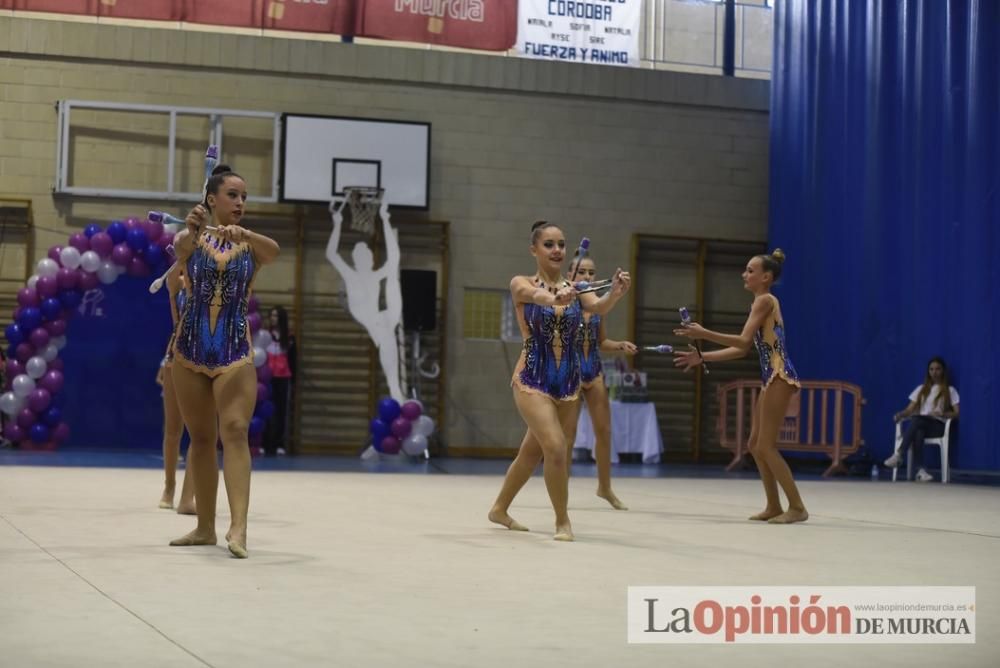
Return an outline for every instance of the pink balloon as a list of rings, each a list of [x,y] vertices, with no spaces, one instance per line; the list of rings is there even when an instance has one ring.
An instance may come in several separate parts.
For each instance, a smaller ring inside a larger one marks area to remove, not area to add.
[[[82,291],[86,291],[94,289],[99,285],[99,279],[95,271],[94,273],[87,272],[81,269],[78,269],[79,277],[78,282],[78,286]]]
[[[43,388],[37,388],[28,395],[27,403],[32,412],[36,415],[45,411],[51,404],[51,395],[49,391]]]
[[[259,302],[256,296],[251,296],[248,301],[248,313],[254,313],[258,312],[259,308]]]
[[[116,264],[127,267],[133,258],[133,251],[124,241],[114,246],[111,255],[111,260]]]
[[[42,350],[50,343],[50,333],[43,327],[39,327],[30,333],[29,339],[30,343],[34,346],[36,350]]]
[[[174,240],[174,234],[169,232],[165,232],[156,242],[159,247],[166,250],[167,246],[172,245]]]
[[[16,422],[9,422],[4,429],[4,435],[9,441],[17,443],[26,439],[27,435],[23,428],[19,426]]]
[[[103,259],[107,259],[111,254],[114,248],[114,243],[110,236],[105,232],[99,232],[90,237],[90,243],[91,249],[95,252]]]
[[[63,267],[58,270],[57,278],[56,276],[57,284],[59,289],[71,289],[76,288],[79,282],[79,270]]]
[[[69,241],[69,245],[77,249],[82,253],[90,250],[90,239],[87,238],[85,234],[78,232],[70,236]]]
[[[410,421],[402,417],[399,417],[392,421],[391,428],[392,434],[401,440],[405,439],[410,433],[412,429],[412,425]]]
[[[162,236],[164,232],[163,224],[157,221],[155,222],[148,222],[146,228],[147,235],[151,243],[157,242]]]
[[[37,415],[28,408],[26,407],[21,409],[17,416],[17,424],[23,429],[28,430],[37,420]]]
[[[17,301],[20,306],[25,307],[37,307],[40,302],[36,289],[25,286],[19,289],[17,293]]]
[[[419,418],[422,412],[420,404],[414,401],[406,401],[401,408],[401,413],[402,417],[411,422]]]
[[[50,321],[44,325],[45,328],[52,337],[61,336],[66,333],[67,325],[66,321],[60,318],[55,320]]]
[[[30,343],[24,342],[15,347],[15,356],[18,361],[24,363],[35,354],[35,348]]]
[[[54,443],[62,443],[69,439],[71,433],[68,425],[64,422],[60,422],[54,429],[52,433],[52,438]]]
[[[38,382],[39,386],[47,390],[52,394],[57,394],[63,388],[64,382],[64,377],[62,371],[55,369],[49,368]]]
[[[396,454],[400,451],[401,445],[399,439],[394,436],[385,436],[380,443],[381,451],[387,454]]]
[[[60,264],[61,264],[60,253],[63,247],[58,245],[53,245],[48,251],[47,257],[51,259]]]
[[[135,256],[137,257],[132,257],[127,267],[127,272],[130,276],[141,277],[149,276],[151,272],[146,262],[142,258]]]
[[[127,230],[135,229],[135,228],[139,227],[139,220],[133,217],[130,217],[123,221],[123,223]]]
[[[42,299],[55,296],[58,291],[58,282],[56,277],[50,276],[41,276],[36,283],[36,289],[38,296]]]

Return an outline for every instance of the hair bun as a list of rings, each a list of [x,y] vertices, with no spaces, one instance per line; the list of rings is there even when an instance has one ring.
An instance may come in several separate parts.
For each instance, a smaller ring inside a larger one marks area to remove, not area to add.
[[[784,252],[781,248],[776,248],[771,254],[771,256],[776,262],[781,263],[785,262],[786,257]]]
[[[228,164],[220,163],[213,170],[211,174],[213,176],[220,174],[227,173],[232,173],[232,168]]]
[[[539,220],[532,224],[531,231],[533,232],[542,227],[548,224],[548,221],[544,220]]]

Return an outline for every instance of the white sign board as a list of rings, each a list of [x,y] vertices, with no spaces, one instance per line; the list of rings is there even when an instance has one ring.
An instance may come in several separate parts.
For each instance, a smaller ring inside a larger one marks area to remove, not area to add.
[[[639,35],[642,0],[519,0],[517,51],[528,57],[584,63],[639,66]]]

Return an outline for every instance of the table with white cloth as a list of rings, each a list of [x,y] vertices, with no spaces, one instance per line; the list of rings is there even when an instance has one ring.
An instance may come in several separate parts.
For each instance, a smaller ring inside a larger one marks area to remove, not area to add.
[[[619,460],[618,453],[641,453],[643,463],[659,463],[663,447],[663,443],[657,419],[654,403],[629,403],[611,400],[611,462],[616,464]],[[595,435],[585,401],[577,427],[577,432],[574,448],[589,449],[593,457],[596,444]]]

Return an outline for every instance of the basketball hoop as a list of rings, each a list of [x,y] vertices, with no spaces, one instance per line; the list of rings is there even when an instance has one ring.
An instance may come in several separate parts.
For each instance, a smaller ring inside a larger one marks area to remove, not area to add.
[[[345,186],[343,191],[347,210],[350,211],[350,228],[372,236],[375,229],[375,220],[378,216],[384,192],[383,188],[368,186]]]

